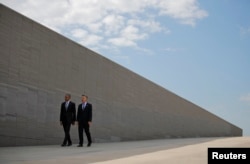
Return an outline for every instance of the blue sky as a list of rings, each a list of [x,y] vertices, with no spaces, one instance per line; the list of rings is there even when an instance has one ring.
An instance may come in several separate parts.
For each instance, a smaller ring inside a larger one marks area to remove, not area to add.
[[[176,94],[230,122],[243,129],[243,134],[250,137],[250,76],[249,72],[250,68],[250,0],[244,0],[136,0],[86,0],[82,1],[76,0],[57,0],[51,1],[45,0],[41,1],[23,0],[0,0],[5,5],[50,28],[75,41],[82,45],[91,49]]]

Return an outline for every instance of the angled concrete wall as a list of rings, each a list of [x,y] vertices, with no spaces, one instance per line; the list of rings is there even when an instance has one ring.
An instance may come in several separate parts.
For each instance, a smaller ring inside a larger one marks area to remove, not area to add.
[[[150,139],[163,138],[188,137],[234,136],[242,136],[242,130],[192,103],[182,98],[121,66],[78,44],[23,16],[0,4],[0,118],[0,146],[36,145],[45,144],[61,144],[63,137],[63,130],[59,123],[60,103],[64,100],[64,95],[67,91],[72,94],[72,100],[78,104],[80,103],[80,97],[83,92],[89,96],[89,100],[93,105],[93,123],[91,129],[93,140],[98,142]],[[77,129],[74,125],[71,129],[72,136],[74,143],[78,143],[78,138]]]

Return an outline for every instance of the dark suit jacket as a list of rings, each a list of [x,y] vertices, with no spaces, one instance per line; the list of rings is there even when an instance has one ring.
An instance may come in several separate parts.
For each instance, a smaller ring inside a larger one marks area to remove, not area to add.
[[[87,123],[92,121],[92,104],[88,103],[87,103],[83,111],[82,106],[82,104],[79,104],[77,114],[77,120],[78,122],[83,124],[87,124]]]
[[[68,107],[66,111],[65,103],[67,102],[63,102],[61,105],[60,120],[61,121],[64,123],[66,123],[70,124],[76,121],[76,112],[75,103],[70,101]]]

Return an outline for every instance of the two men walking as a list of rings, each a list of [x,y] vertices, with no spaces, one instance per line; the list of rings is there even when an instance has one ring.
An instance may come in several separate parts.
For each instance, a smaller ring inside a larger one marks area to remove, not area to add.
[[[83,130],[85,131],[87,138],[88,142],[87,146],[90,147],[92,143],[91,135],[89,130],[92,120],[92,104],[91,104],[87,102],[88,98],[88,96],[84,95],[81,96],[82,103],[78,105],[77,116],[76,115],[76,110],[75,103],[70,100],[71,99],[71,95],[66,93],[65,97],[65,101],[61,104],[60,119],[60,123],[63,127],[65,135],[64,140],[61,146],[71,146],[72,144],[71,138],[70,135],[70,127],[75,124],[75,121],[77,121],[78,127],[79,140],[79,144],[78,147],[82,147],[83,145]]]

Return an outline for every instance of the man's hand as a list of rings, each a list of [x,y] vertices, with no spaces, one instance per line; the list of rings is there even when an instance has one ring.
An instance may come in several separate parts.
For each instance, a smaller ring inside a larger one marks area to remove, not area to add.
[[[90,120],[88,123],[89,127],[91,124]]]

